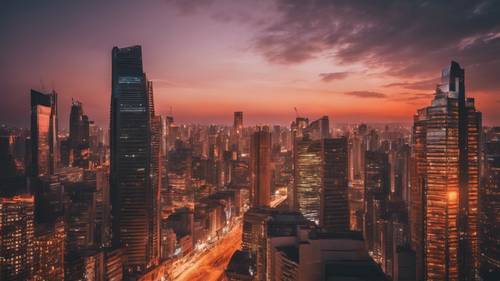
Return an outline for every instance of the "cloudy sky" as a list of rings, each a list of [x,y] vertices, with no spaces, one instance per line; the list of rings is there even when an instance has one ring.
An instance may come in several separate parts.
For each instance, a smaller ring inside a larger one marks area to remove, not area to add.
[[[379,1],[295,0],[245,0],[55,1],[4,0],[0,2],[0,123],[27,126],[29,118],[29,89],[56,89],[60,94],[61,126],[67,127],[70,102],[73,97],[83,102],[85,112],[104,127],[108,123],[111,80],[111,48],[142,44],[144,65],[148,78],[154,82],[156,110],[167,115],[171,107],[177,122],[230,123],[233,111],[244,111],[246,123],[273,123],[288,124],[295,116],[293,108],[297,107],[300,113],[311,118],[327,115],[335,122],[384,121],[410,121],[416,109],[428,105],[442,68],[454,59],[466,68],[466,88],[468,96],[474,96],[487,124],[500,124],[500,1],[416,1],[384,0]]]

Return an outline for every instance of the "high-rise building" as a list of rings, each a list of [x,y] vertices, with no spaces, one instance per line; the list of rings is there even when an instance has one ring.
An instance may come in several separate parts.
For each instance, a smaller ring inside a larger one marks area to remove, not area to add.
[[[243,112],[239,111],[238,112],[234,112],[234,121],[233,128],[237,135],[242,133],[243,125]]]
[[[256,132],[252,135],[251,141],[250,170],[250,182],[251,180],[250,197],[251,205],[255,207],[262,206],[269,206],[271,193],[271,134],[268,127],[259,127]]]
[[[165,217],[176,208],[181,208],[186,207],[190,209],[194,209],[194,193],[192,190],[192,185],[191,181],[192,177],[192,151],[186,144],[180,141],[177,141],[174,149],[168,152],[167,168],[168,186],[168,196],[166,204],[163,204],[162,209],[162,213]]]
[[[142,65],[142,53],[140,45],[124,48],[114,47],[112,51],[112,83],[110,141],[111,153],[110,182],[112,205],[112,225],[113,245],[124,247],[126,274],[144,271],[154,265],[158,258],[159,246],[158,239],[152,239],[158,232],[157,204],[158,195],[157,186],[153,186],[151,179],[152,146],[151,137],[151,119],[154,114],[151,85],[147,80]]]
[[[329,126],[329,120],[328,116],[324,116],[312,122],[307,126],[304,131],[309,134],[312,139],[321,139],[328,138],[330,137]]]
[[[322,148],[321,141],[311,139],[308,134],[303,135],[300,139],[296,139],[294,147],[294,177],[293,202],[294,208],[303,214],[305,218],[319,224],[320,218],[321,193],[322,183],[322,156],[321,158]]]
[[[348,147],[347,138],[343,137],[341,138],[326,138],[322,140],[322,164],[323,168],[321,177],[322,181],[321,203],[320,212],[320,226],[329,231],[348,231],[350,227],[349,222],[348,179]]]
[[[368,250],[369,250],[377,261],[381,253],[376,251],[377,249],[381,250],[380,240],[376,238],[379,233],[377,230],[377,222],[380,218],[385,208],[385,204],[388,199],[390,190],[389,173],[389,166],[388,157],[385,152],[377,151],[367,151],[365,154],[365,166],[364,170],[365,174],[365,192],[364,196],[365,200],[364,213],[364,222],[363,231]]]
[[[473,99],[465,97],[465,71],[455,61],[442,71],[441,82],[438,86],[431,105],[418,111],[414,131],[420,134],[414,145],[421,146],[416,152],[417,161],[416,176],[417,187],[413,187],[413,193],[422,195],[423,206],[414,205],[415,210],[423,208],[423,271],[425,280],[476,280],[478,272],[478,204],[481,115],[475,108]],[[421,194],[419,188],[418,183],[423,184]],[[420,228],[413,228],[414,232]]]
[[[64,265],[65,243],[66,238],[64,221],[61,218],[54,221],[35,225],[34,245],[33,254],[34,252],[33,265],[33,280],[38,281],[53,280],[64,281]]]
[[[34,220],[34,197],[29,195],[21,195],[10,198],[5,197],[0,199],[0,279],[3,280],[21,281],[30,279],[33,265]]]
[[[87,182],[80,182],[76,183],[65,183],[65,193],[69,200],[66,208],[65,215],[67,243],[66,247],[68,252],[77,252],[94,246],[96,213],[96,189],[95,184]]]
[[[269,270],[271,258],[269,253],[270,249],[269,240],[274,237],[280,237],[293,236],[297,235],[299,226],[309,225],[309,222],[299,213],[294,211],[282,210],[271,208],[252,208],[244,214],[243,223],[242,250],[248,251],[255,262],[255,280],[272,280]]]
[[[497,127],[493,129],[496,130],[498,135],[495,139],[488,140],[485,145],[485,165],[484,186],[481,191],[480,196],[480,237],[480,275],[483,280],[493,280],[500,276],[500,249],[497,242],[500,241],[500,137],[500,128]]]
[[[53,91],[51,93],[45,94],[31,89],[31,152],[30,175],[35,177],[42,176],[48,176],[54,173],[58,167],[59,159],[58,130],[57,92]]]
[[[74,100],[71,107],[69,127],[70,129],[68,141],[69,141],[70,154],[69,158],[73,160],[71,164],[72,166],[76,166],[84,168],[88,168],[89,164],[89,151],[90,129],[89,131],[90,122],[88,116],[83,114],[83,110],[82,103]]]

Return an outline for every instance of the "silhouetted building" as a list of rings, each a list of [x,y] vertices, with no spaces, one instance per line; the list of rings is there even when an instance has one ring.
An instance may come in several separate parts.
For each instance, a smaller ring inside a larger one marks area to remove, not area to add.
[[[329,231],[347,231],[350,229],[349,220],[348,182],[348,147],[347,138],[346,137],[330,139],[325,137],[322,141],[322,163],[323,169],[321,177],[322,181],[321,203],[320,214],[320,226]]]
[[[250,202],[253,207],[264,206],[269,206],[271,193],[271,135],[268,127],[259,127],[256,132],[252,135],[251,141],[250,170],[250,180],[251,184],[250,191]]]
[[[30,140],[31,150],[31,161],[30,165],[31,175],[35,177],[52,175],[58,167],[59,159],[58,128],[57,94],[53,90],[51,93],[45,94],[31,89],[31,136]]]
[[[85,168],[89,168],[89,149],[90,133],[89,128],[90,122],[88,116],[84,115],[83,112],[82,103],[78,101],[73,101],[72,104],[70,114],[70,120],[69,124],[70,132],[68,140],[69,142],[71,165],[80,167]]]
[[[157,213],[158,209],[158,192],[151,182],[152,175],[151,170],[152,153],[151,136],[151,120],[154,115],[151,84],[147,81],[142,65],[142,54],[140,45],[131,47],[123,48],[114,47],[112,51],[112,85],[110,142],[111,154],[110,181],[112,205],[113,229],[113,245],[118,246],[123,245],[125,256],[125,265],[126,273],[143,272],[155,264],[159,257],[159,246],[158,239],[152,238],[159,233]]]

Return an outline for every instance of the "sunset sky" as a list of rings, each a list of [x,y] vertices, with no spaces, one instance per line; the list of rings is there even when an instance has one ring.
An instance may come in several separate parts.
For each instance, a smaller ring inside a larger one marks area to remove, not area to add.
[[[194,0],[158,1],[18,1],[8,0],[0,2],[0,123],[23,126],[29,125],[29,89],[54,89],[59,93],[60,125],[66,129],[71,98],[80,99],[89,118],[104,126],[108,125],[111,79],[111,48],[142,44],[144,69],[149,79],[153,81],[157,113],[168,114],[171,106],[177,123],[231,123],[233,111],[245,111],[245,124],[264,123],[288,124],[295,116],[293,108],[297,106],[299,113],[313,119],[328,114],[333,122],[376,122],[395,121],[410,122],[416,109],[429,104],[441,69],[454,59],[466,69],[466,95],[474,96],[487,126],[500,123],[500,1],[334,1]]]

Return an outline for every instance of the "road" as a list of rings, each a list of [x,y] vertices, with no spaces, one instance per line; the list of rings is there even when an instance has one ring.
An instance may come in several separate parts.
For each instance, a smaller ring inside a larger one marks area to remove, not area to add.
[[[240,223],[232,229],[225,237],[218,241],[215,246],[198,257],[190,264],[186,266],[184,271],[173,280],[182,281],[188,280],[193,281],[215,281],[220,280],[227,265],[233,253],[238,249],[240,249],[242,236],[242,227]]]

